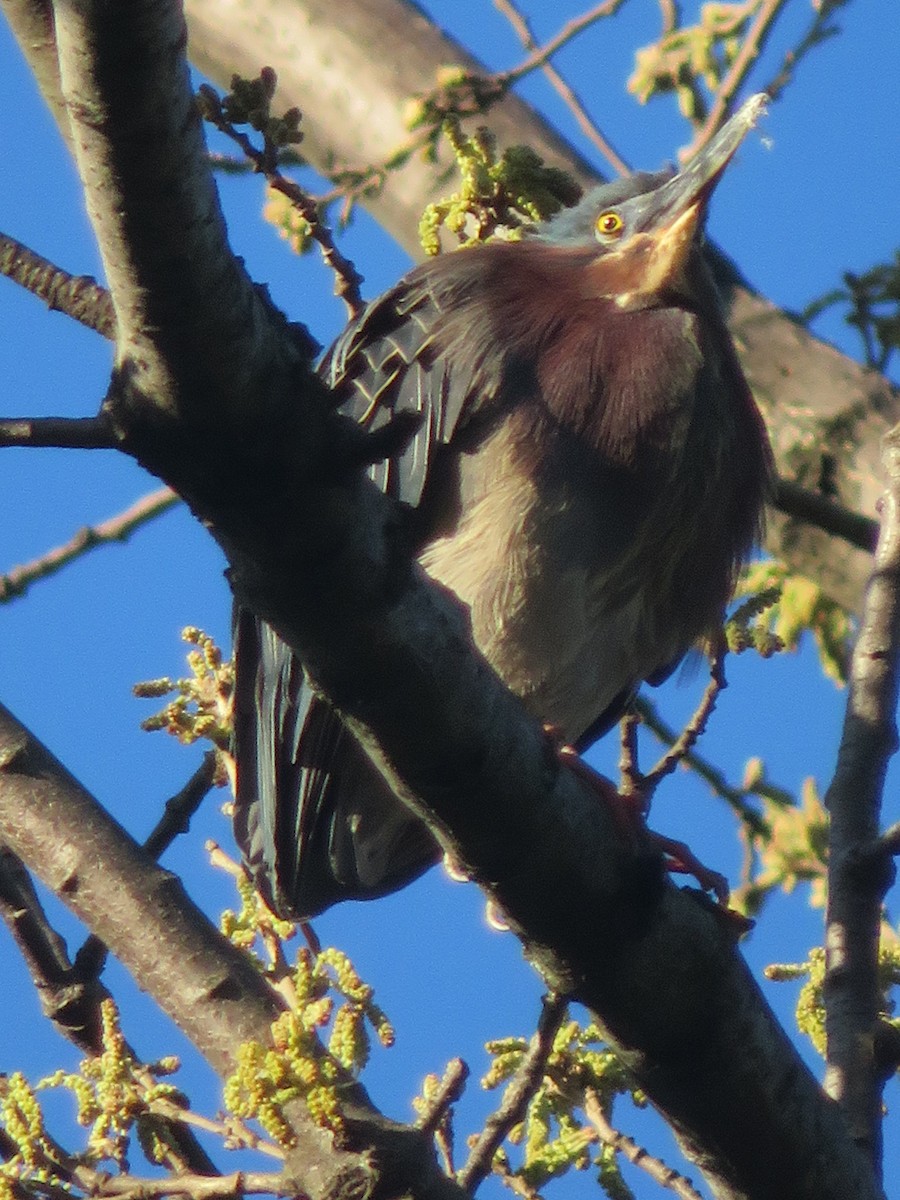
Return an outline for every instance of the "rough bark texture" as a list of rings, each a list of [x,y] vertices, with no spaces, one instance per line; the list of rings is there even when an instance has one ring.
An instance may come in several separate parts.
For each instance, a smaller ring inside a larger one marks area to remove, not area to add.
[[[881,1195],[867,1163],[771,1014],[734,947],[731,925],[694,894],[678,891],[662,877],[659,860],[623,837],[596,797],[549,752],[546,740],[471,647],[465,615],[450,597],[424,582],[402,554],[388,502],[358,477],[359,446],[327,412],[306,365],[306,345],[260,298],[229,254],[210,183],[196,158],[199,141],[188,101],[177,8],[157,0],[118,5],[85,1],[56,9],[62,75],[88,204],[108,266],[119,331],[117,368],[105,409],[123,447],[187,496],[228,553],[239,598],[264,615],[299,653],[390,780],[507,913],[527,952],[551,984],[583,1000],[721,1197],[775,1200],[866,1200]],[[103,918],[108,872],[124,888],[142,865],[84,810],[54,844],[40,814],[62,811],[51,793],[60,774],[13,730],[0,822],[15,850],[88,920],[163,1003],[172,962],[186,961],[187,1008],[203,1006],[218,1032],[195,1029],[198,1042],[221,1069],[236,1041],[268,1020],[268,1006],[241,973],[222,975],[218,938],[185,918],[180,890],[161,873],[147,876],[143,896],[159,915],[158,939],[136,899],[127,921]],[[419,1144],[405,1157],[406,1132],[382,1128],[370,1111],[360,1122],[347,1166],[352,1187],[365,1169],[377,1195],[437,1195],[454,1191]],[[404,13],[402,64],[424,62],[416,39],[435,36],[397,0],[333,6],[343,32],[332,29],[334,63],[352,29],[367,61],[385,62],[384,45],[355,23],[380,12]],[[821,366],[823,349],[758,301],[745,315],[748,342],[768,320],[786,348],[781,370]],[[270,40],[247,74],[268,61],[289,77],[273,50],[294,45],[291,27],[303,7],[258,4],[252,10]],[[313,1139],[302,1190],[321,1196],[346,1193],[342,1162],[318,1153]],[[236,46],[252,47],[247,6],[215,5],[217,32],[230,27],[230,71]],[[365,128],[379,128],[379,99],[367,96]],[[864,380],[846,367],[861,408]],[[778,380],[760,361],[758,387]],[[820,377],[833,380],[837,361],[830,358]],[[337,124],[363,124],[344,108]]]

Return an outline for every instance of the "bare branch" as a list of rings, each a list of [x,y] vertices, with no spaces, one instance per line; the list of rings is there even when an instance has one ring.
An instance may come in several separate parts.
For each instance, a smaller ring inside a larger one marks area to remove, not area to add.
[[[651,792],[656,788],[661,780],[673,772],[685,759],[705,730],[721,692],[727,685],[724,672],[724,659],[727,652],[723,638],[712,648],[709,659],[710,680],[696,710],[671,748],[643,778],[644,786]]]
[[[853,546],[870,552],[874,551],[877,542],[879,526],[877,521],[845,507],[820,493],[812,491],[784,478],[779,478],[776,483],[772,502],[781,512],[815,526],[833,536],[839,537]]]
[[[547,60],[541,64],[542,71],[570,110],[583,133],[594,145],[618,174],[625,175],[630,173],[629,165],[595,123],[573,90],[553,64]],[[511,0],[494,0],[495,7],[507,18],[527,50],[539,51],[538,44],[534,38],[528,21]]]
[[[256,148],[250,138],[225,117],[217,94],[207,84],[200,89],[205,105],[205,114],[221,132],[235,142],[256,171],[262,174],[271,188],[284,196],[309,227],[309,236],[319,245],[323,260],[335,277],[335,294],[344,302],[351,320],[359,314],[364,306],[360,290],[363,279],[351,261],[344,256],[336,244],[331,230],[322,219],[316,202],[298,185],[281,173],[277,166],[278,158],[274,148],[267,141],[264,150]]]
[[[165,486],[144,496],[119,514],[95,525],[82,527],[70,540],[28,563],[14,567],[0,578],[0,604],[23,595],[36,581],[48,578],[88,551],[108,543],[125,541],[135,530],[180,502],[180,498]]]
[[[592,8],[568,21],[557,34],[542,46],[535,49],[519,66],[500,73],[497,78],[504,83],[508,84],[516,81],[545,63],[565,45],[591,25],[604,18],[613,15],[626,0],[604,0]]]
[[[109,339],[115,337],[115,316],[108,292],[89,276],[73,276],[7,235],[0,233],[0,274],[5,275],[44,301],[50,309],[62,312]]]
[[[829,839],[829,895],[827,915],[825,996],[826,1008],[827,1055],[826,1091],[840,1104],[853,1137],[881,1167],[881,1082],[874,1056],[874,1037],[880,1006],[878,955],[882,900],[895,875],[888,852],[874,858],[868,850],[878,837],[884,780],[889,761],[897,748],[896,710],[900,683],[900,426],[885,438],[884,460],[888,481],[881,505],[882,527],[852,664],[846,715],[835,774],[824,800],[831,816]]]
[[[217,755],[215,751],[207,751],[199,767],[183,787],[166,802],[163,815],[144,843],[144,850],[155,859],[159,859],[176,837],[188,831],[191,818],[215,783],[217,768]]]
[[[112,1175],[76,1163],[71,1173],[73,1183],[95,1197],[114,1197],[120,1200],[153,1200],[158,1197],[181,1196],[194,1200],[225,1200],[232,1197],[236,1200],[245,1195],[262,1193],[280,1196],[296,1196],[298,1200],[308,1200],[307,1196],[297,1190],[296,1182],[279,1173],[237,1172],[227,1175],[182,1174],[160,1178],[144,1178],[130,1174]]]

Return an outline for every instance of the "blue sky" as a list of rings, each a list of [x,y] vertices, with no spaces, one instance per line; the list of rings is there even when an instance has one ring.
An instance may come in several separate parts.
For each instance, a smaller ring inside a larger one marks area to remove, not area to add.
[[[195,768],[200,753],[137,728],[152,706],[130,696],[134,681],[183,671],[182,626],[196,623],[228,645],[230,601],[220,552],[185,512],[176,510],[139,533],[127,546],[101,549],[0,611],[1,698],[139,838],[150,831],[162,806]],[[836,285],[843,270],[861,271],[891,256],[898,242],[896,197],[900,192],[896,50],[900,19],[894,0],[857,0],[836,18],[843,32],[802,64],[795,82],[746,144],[716,195],[709,231],[758,289],[779,306],[797,309]],[[485,1066],[484,1039],[532,1029],[541,991],[514,938],[486,930],[479,893],[433,872],[408,891],[375,904],[334,909],[317,924],[321,939],[346,948],[399,1029],[396,1049],[377,1052],[365,1080],[389,1114],[404,1119],[423,1075],[461,1054],[477,1077]],[[767,662],[738,661],[704,749],[738,778],[749,757],[762,755],[773,779],[792,789],[813,775],[824,790],[832,767],[844,698],[818,674],[813,655],[807,652]],[[76,274],[100,270],[73,170],[4,26],[0,26],[0,108],[6,115],[0,192],[0,228]],[[108,452],[4,451],[0,479],[0,573],[68,539],[79,526],[104,519],[156,485],[136,467]],[[2,411],[9,414],[90,415],[103,395],[111,358],[106,344],[0,279]],[[656,35],[659,11],[649,0],[639,0],[562,51],[557,62],[610,137],[635,167],[652,169],[672,158],[688,132],[670,99],[640,107],[623,91],[636,48]],[[260,216],[260,183],[253,179],[226,179],[221,188],[234,247],[293,320],[305,320],[323,344],[341,330],[342,314],[325,271],[311,256],[298,261]],[[11,942],[0,933],[5,1010],[0,1021],[0,1071],[22,1068],[32,1076],[77,1056],[43,1029],[36,998]],[[740,857],[729,816],[708,791],[681,774],[655,800],[652,825],[688,840],[699,854],[736,878]],[[489,0],[435,0],[424,7],[495,69],[520,61],[518,42]],[[802,893],[773,901],[745,950],[753,967],[802,957],[822,932]],[[203,838],[229,843],[228,823],[217,811],[222,794],[210,798],[194,829],[164,859],[185,875],[190,892],[213,915],[232,901],[229,882],[204,866]],[[372,297],[399,277],[410,261],[363,215],[344,238]],[[108,981],[126,1005],[125,1029],[147,1058],[186,1046],[113,963]],[[807,0],[792,0],[748,92],[762,85],[810,11]],[[535,75],[520,87],[590,159],[595,157],[545,82]],[[571,1],[532,0],[525,7],[539,37],[548,37],[581,9]],[[674,724],[689,712],[701,679],[666,687],[663,711]],[[190,1066],[185,1080],[198,1108],[219,1106],[217,1083],[202,1067]],[[819,332],[853,355],[858,340],[835,313],[820,323]],[[473,1082],[460,1116],[459,1137],[474,1128],[487,1103]],[[636,1126],[623,1117],[622,1126],[666,1156],[673,1153],[642,1116]],[[789,1021],[794,988],[764,984],[779,1013]],[[648,1180],[630,1175],[642,1198],[661,1194]],[[590,1182],[560,1184],[559,1195],[588,1193]],[[77,946],[77,926],[62,913],[61,926]],[[893,793],[885,816],[900,817]]]

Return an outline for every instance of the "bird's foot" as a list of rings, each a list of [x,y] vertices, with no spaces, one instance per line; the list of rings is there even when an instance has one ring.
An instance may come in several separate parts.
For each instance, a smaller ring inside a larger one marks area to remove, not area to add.
[[[591,787],[611,812],[624,833],[633,837],[637,836],[662,853],[667,871],[692,875],[703,890],[713,893],[719,906],[728,911],[729,885],[724,875],[705,866],[686,844],[648,829],[646,819],[649,809],[649,794],[638,789],[625,793],[619,791],[613,782],[588,765],[575,748],[564,742],[557,728],[545,724],[545,731],[551,739],[559,761],[568,766]]]

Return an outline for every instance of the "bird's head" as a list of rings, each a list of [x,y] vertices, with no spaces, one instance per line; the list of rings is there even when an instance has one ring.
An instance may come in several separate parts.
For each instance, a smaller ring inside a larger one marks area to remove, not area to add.
[[[672,295],[692,296],[693,288],[688,268],[694,248],[698,245],[710,196],[742,141],[764,110],[767,97],[761,94],[750,98],[722,129],[680,172],[664,171],[653,174],[637,174],[594,189],[578,205],[559,214],[537,233],[540,239],[554,246],[583,249],[590,245],[596,251],[586,267],[591,294],[613,298],[622,309],[649,307]]]

